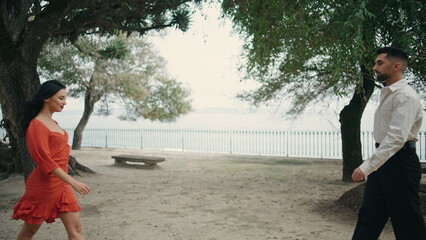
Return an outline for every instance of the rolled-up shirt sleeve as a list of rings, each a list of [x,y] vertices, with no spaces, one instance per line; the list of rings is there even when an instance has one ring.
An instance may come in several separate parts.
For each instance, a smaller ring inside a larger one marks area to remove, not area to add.
[[[51,155],[49,144],[49,138],[50,132],[46,127],[41,125],[42,123],[37,120],[33,120],[30,124],[27,130],[26,135],[26,140],[29,152],[31,156],[37,165],[42,171],[46,175],[50,174],[54,169],[59,168],[58,164],[52,160]]]
[[[389,128],[384,138],[380,143],[380,145],[370,157],[360,165],[360,169],[366,176],[375,171],[397,152],[401,149],[407,140],[412,127],[416,119],[418,104],[415,99],[404,94],[397,94],[392,101],[393,108],[392,110]]]

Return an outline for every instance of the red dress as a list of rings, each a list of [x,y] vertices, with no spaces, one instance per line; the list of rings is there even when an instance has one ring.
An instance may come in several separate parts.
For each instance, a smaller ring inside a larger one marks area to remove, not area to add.
[[[26,181],[25,192],[23,196],[14,208],[13,219],[21,219],[30,224],[42,224],[44,220],[48,223],[54,222],[60,212],[77,212],[81,210],[78,204],[71,186],[58,178],[51,173],[54,169],[61,167],[65,172],[68,172],[68,161],[70,152],[70,148],[68,144],[68,134],[64,130],[65,134],[50,131],[40,120],[32,119],[26,133],[26,139],[29,152],[37,166],[31,173]]]

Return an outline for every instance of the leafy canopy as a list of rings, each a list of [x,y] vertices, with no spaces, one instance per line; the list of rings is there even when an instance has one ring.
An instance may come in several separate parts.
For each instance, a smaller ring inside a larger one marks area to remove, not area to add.
[[[80,35],[91,34],[115,34],[119,31],[130,34],[136,32],[142,35],[151,30],[159,30],[170,27],[175,27],[184,31],[188,29],[190,21],[191,9],[191,3],[198,3],[202,0],[147,0],[143,1],[135,0],[59,0],[22,0],[18,1],[0,1],[0,60],[8,63],[20,52],[19,47],[26,42],[34,42],[30,54],[37,54],[44,43],[48,38],[66,38],[74,42]]]
[[[68,86],[69,95],[73,97],[90,96],[93,104],[100,100],[101,104],[97,113],[103,115],[111,115],[111,104],[120,104],[125,111],[119,118],[125,120],[135,120],[140,117],[151,120],[172,121],[191,110],[189,91],[182,87],[181,83],[168,76],[166,69],[166,62],[154,49],[152,45],[134,35],[128,37],[122,34],[114,36],[99,36],[93,35],[81,37],[72,44],[68,41],[57,42],[46,45],[39,58],[39,74],[46,79],[58,78],[64,81]]]
[[[332,0],[272,0],[268,1],[256,0],[247,1],[239,0],[224,0],[222,6],[225,16],[231,18],[237,31],[246,38],[244,56],[249,64],[241,67],[246,71],[246,78],[258,81],[261,85],[258,89],[239,95],[256,105],[288,97],[293,99],[293,108],[289,113],[300,114],[311,101],[328,98],[326,96],[346,96],[355,86],[359,86],[363,76],[360,72],[362,67],[368,70],[368,76],[372,80],[373,73],[371,72],[374,50],[379,47],[393,45],[406,50],[411,57],[409,71],[420,88],[425,87],[426,70],[426,1],[418,0],[391,0],[387,1],[369,0],[352,0],[348,1]]]

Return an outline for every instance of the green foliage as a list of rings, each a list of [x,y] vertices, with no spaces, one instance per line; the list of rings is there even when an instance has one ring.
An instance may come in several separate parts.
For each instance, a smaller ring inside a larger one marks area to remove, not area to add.
[[[125,104],[126,108],[132,109],[131,111],[127,111],[129,114],[125,116],[121,116],[121,119],[134,120],[138,117],[142,116],[144,119],[157,120],[168,122],[175,121],[178,116],[191,110],[189,96],[189,92],[184,89],[179,82],[172,80],[165,79],[159,84],[150,86],[150,95],[145,99],[137,101],[127,101]]]
[[[172,18],[177,27],[178,28],[184,31],[188,30],[189,26],[190,13],[191,12],[186,9],[182,9],[182,10],[176,12],[172,14]]]
[[[241,94],[240,97],[257,105],[284,98],[293,99],[293,110],[289,113],[300,114],[310,102],[326,98],[328,96],[346,96],[355,87],[359,87],[363,76],[359,73],[361,68],[372,69],[374,50],[379,47],[393,45],[406,50],[411,55],[410,70],[419,86],[424,86],[426,78],[426,34],[426,1],[412,0],[399,1],[355,0],[348,1],[332,0],[304,0],[294,1],[282,0],[260,1],[224,0],[222,6],[225,16],[231,18],[237,31],[246,38],[244,58],[245,56],[248,65],[243,67],[247,79],[253,79],[262,84],[258,89]],[[369,75],[374,76],[370,69]]]
[[[106,0],[78,0],[56,1],[34,0],[25,0],[23,1],[7,1],[0,4],[1,13],[0,18],[0,61],[9,64],[15,58],[20,55],[20,45],[32,42],[32,53],[37,55],[48,38],[66,38],[73,41],[82,35],[93,34],[114,34],[118,31],[129,34],[137,32],[142,35],[151,30],[159,30],[171,27],[175,27],[185,32],[188,28],[190,23],[191,7],[201,2],[201,0],[150,0],[142,1],[132,0],[128,1]]]
[[[92,103],[100,102],[97,113],[103,115],[110,115],[113,105],[120,105],[124,111],[119,118],[125,120],[135,120],[139,118],[164,121],[172,121],[182,114],[188,113],[191,109],[191,104],[188,98],[189,92],[173,79],[166,75],[165,60],[155,52],[153,46],[134,35],[127,37],[123,35],[111,36],[92,36],[81,37],[72,44],[66,41],[47,45],[40,56],[39,61],[39,74],[46,79],[58,78],[64,81],[68,86],[69,95],[75,97],[90,94]]]
[[[97,53],[99,53],[102,57],[112,59],[122,59],[126,57],[130,52],[130,51],[126,46],[126,44],[123,39],[119,38],[114,38],[113,40],[109,42],[107,46],[103,49],[98,50]]]

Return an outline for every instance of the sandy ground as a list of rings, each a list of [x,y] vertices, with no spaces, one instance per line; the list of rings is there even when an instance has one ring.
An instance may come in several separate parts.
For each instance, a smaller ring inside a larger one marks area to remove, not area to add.
[[[335,240],[350,239],[356,222],[356,214],[352,211],[336,206],[335,202],[343,193],[356,185],[355,183],[341,183],[341,161],[333,160],[294,159],[214,154],[204,154],[117,149],[100,149],[89,148],[72,152],[78,161],[96,171],[97,175],[86,175],[76,178],[91,186],[93,192],[87,196],[77,196],[82,209],[81,216],[86,239],[93,240],[140,240],[199,240],[286,239],[296,240],[315,239]],[[11,220],[12,208],[24,191],[23,177],[15,176],[0,182],[0,239],[15,239],[23,221]],[[111,156],[124,153],[166,157],[166,161],[161,163],[154,169],[147,169],[138,165],[116,166]],[[43,225],[35,238],[41,240],[57,240],[68,239],[59,218],[55,223]],[[394,239],[391,226],[387,226],[381,236],[382,240]]]

